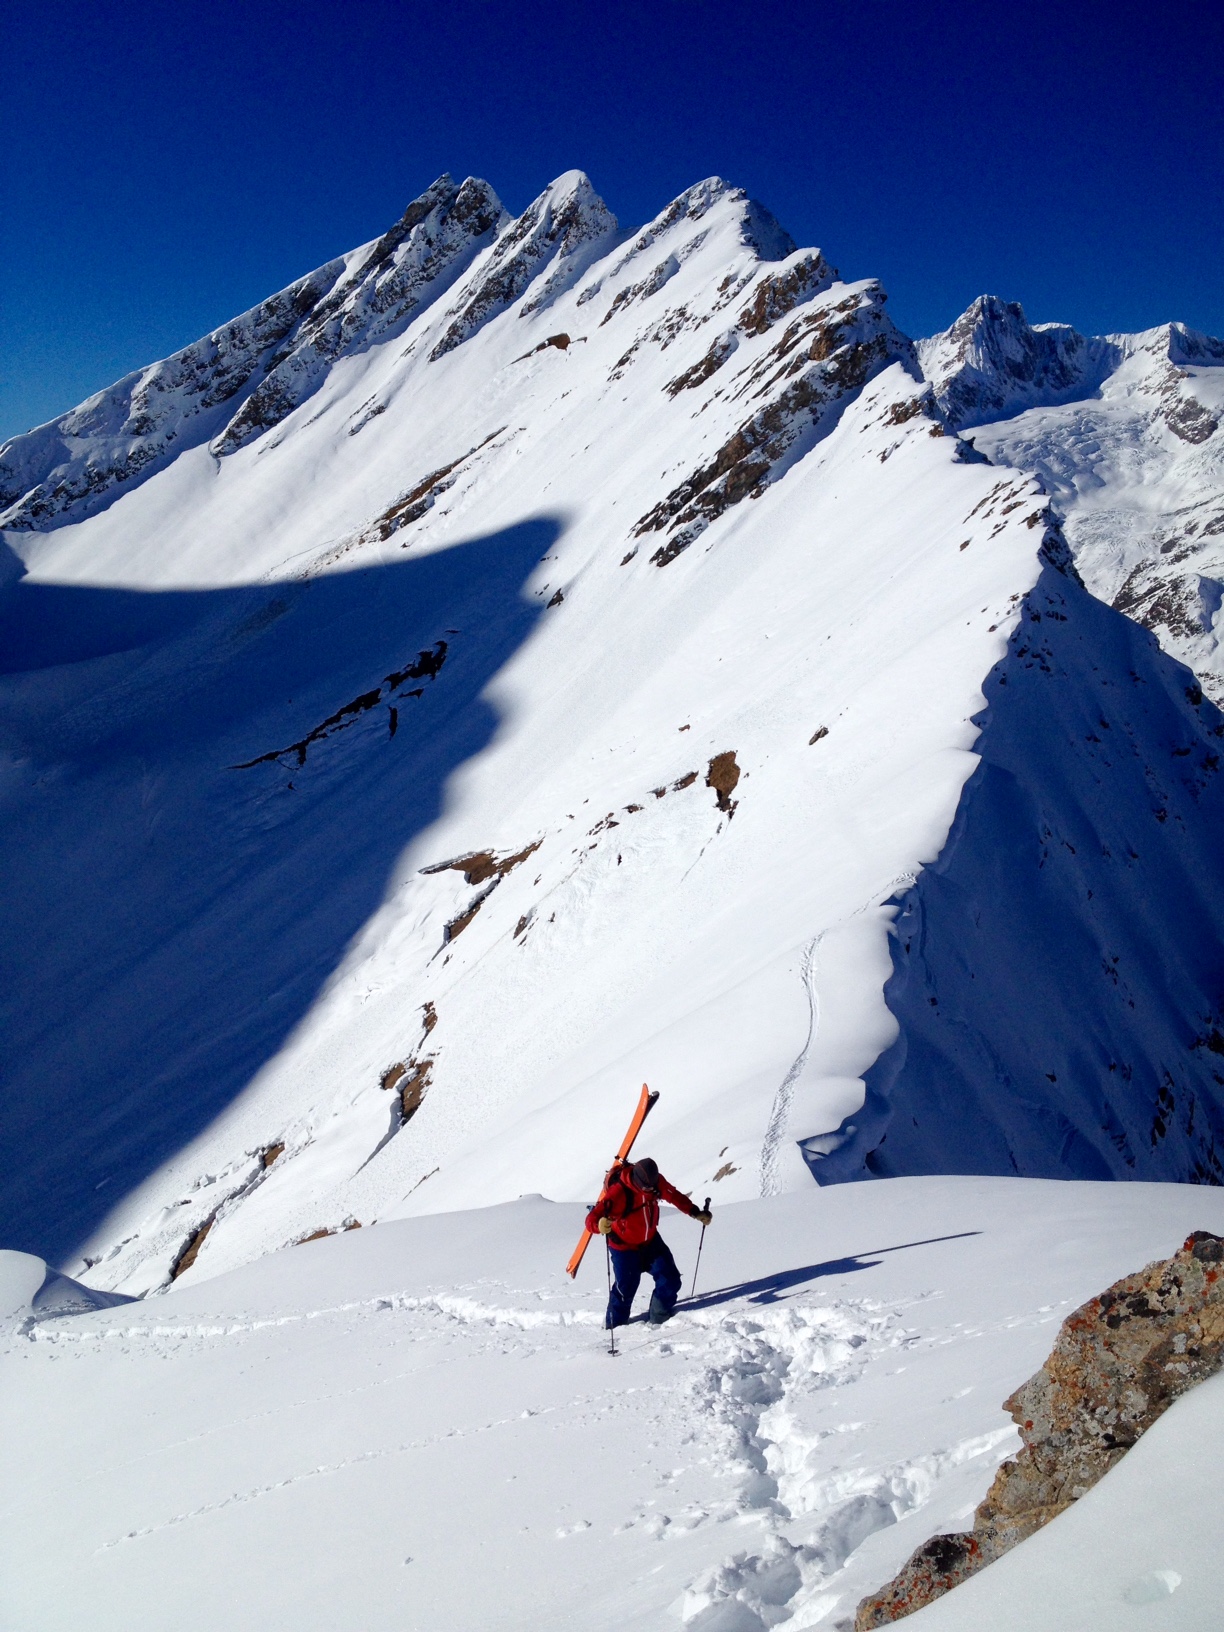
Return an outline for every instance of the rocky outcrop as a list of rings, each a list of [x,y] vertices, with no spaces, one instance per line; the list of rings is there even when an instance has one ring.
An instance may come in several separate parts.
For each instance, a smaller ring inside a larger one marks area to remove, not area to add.
[[[443,334],[429,354],[434,361],[452,351],[515,302],[552,263],[551,273],[519,314],[524,316],[546,305],[577,280],[616,232],[617,223],[582,172],[575,171],[564,174],[502,232],[488,257],[461,292]]]
[[[724,511],[746,498],[759,496],[791,459],[810,445],[832,414],[881,369],[898,360],[914,369],[912,344],[897,330],[884,310],[886,297],[877,283],[870,282],[844,292],[837,286],[788,324],[777,341],[733,382],[735,395],[767,399],[716,452],[713,458],[670,492],[634,526],[635,537],[662,530],[671,534],[650,559],[662,567],[677,557]]]
[[[797,255],[784,270],[762,276],[731,329],[717,336],[703,357],[665,387],[669,396],[700,386],[723,366],[736,350],[742,337],[760,337],[797,307],[823,293],[837,280],[838,274],[818,249]]]
[[[478,251],[488,245],[508,217],[488,182],[469,177],[460,186],[446,173],[411,204],[399,222],[381,237],[310,313],[290,347],[285,348],[213,445],[214,454],[230,454],[285,418],[319,386],[334,360],[401,329],[431,299],[436,298],[468,267]]]
[[[235,401],[268,366],[279,347],[292,340],[303,321],[344,271],[344,260],[333,261],[171,357],[131,374],[58,419],[9,441],[0,451],[0,520],[5,527],[21,530],[44,529],[66,519],[77,520],[109,503],[119,492],[153,474],[176,455],[206,439],[232,413]]]
[[[1220,1369],[1224,1361],[1224,1238],[1197,1230],[1171,1259],[1156,1262],[1116,1283],[1066,1318],[1046,1364],[1005,1402],[1024,1440],[1019,1456],[1002,1464],[984,1501],[978,1506],[972,1532],[934,1537],[918,1549],[895,1579],[859,1605],[854,1632],[869,1632],[913,1613],[1040,1529],[1091,1488],[1179,1396]]]

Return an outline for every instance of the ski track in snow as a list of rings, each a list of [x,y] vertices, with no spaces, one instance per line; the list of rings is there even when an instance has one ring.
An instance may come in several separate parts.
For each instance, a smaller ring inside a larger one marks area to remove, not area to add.
[[[803,1045],[780,1086],[774,1101],[762,1146],[760,1166],[761,1174],[760,1194],[764,1197],[778,1194],[781,1190],[780,1159],[783,1143],[787,1132],[794,1085],[803,1070],[819,1026],[819,996],[816,985],[817,954],[825,932],[821,932],[805,947],[800,964],[800,973],[808,1002],[809,1018],[808,1030]]]

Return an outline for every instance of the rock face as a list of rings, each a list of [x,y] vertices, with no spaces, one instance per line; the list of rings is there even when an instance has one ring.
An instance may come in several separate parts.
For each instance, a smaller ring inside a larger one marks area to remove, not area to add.
[[[831,272],[819,256],[787,270],[790,276],[766,279],[740,315],[739,329],[760,336],[801,300],[806,303],[777,339],[734,383],[735,395],[766,400],[714,454],[643,516],[634,529],[635,537],[665,530],[669,535],[650,558],[659,567],[669,564],[726,510],[747,498],[756,498],[814,440],[826,415],[893,361],[918,374],[912,343],[898,331],[885,311],[886,294],[874,280],[824,294]],[[720,338],[695,368],[668,386],[669,394],[709,379],[732,353],[734,333]]]
[[[471,177],[459,184],[445,174],[410,205],[399,222],[376,241],[326,264],[241,316],[166,359],[135,372],[58,419],[10,441],[0,452],[0,511],[5,526],[20,531],[44,529],[91,514],[192,447],[208,441],[215,457],[231,454],[281,422],[316,390],[334,361],[396,334],[414,315],[444,294],[510,219],[487,183]]]
[[[918,1549],[895,1579],[859,1605],[854,1632],[867,1632],[913,1613],[1034,1533],[1091,1488],[1177,1398],[1224,1364],[1224,1239],[1197,1230],[1170,1260],[1158,1261],[1116,1283],[1066,1318],[1047,1363],[1005,1402],[1025,1444],[1017,1458],[1003,1463],[987,1496],[978,1507],[972,1532],[934,1537]]]
[[[1108,338],[1086,337],[1064,324],[1030,325],[1020,304],[987,295],[978,298],[948,331],[919,343],[918,351],[925,377],[932,383],[937,401],[952,428],[961,429],[1016,413],[1032,405],[1061,402],[1089,395],[1122,357],[1121,347]]]

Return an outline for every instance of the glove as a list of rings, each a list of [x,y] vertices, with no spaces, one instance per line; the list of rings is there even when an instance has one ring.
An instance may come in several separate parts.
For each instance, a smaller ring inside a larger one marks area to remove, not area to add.
[[[699,1210],[693,1216],[704,1226],[708,1226],[712,1220],[712,1212],[708,1210]]]
[[[605,1236],[613,1232],[613,1223],[611,1219],[607,1217],[601,1217],[598,1223],[598,1232]]]

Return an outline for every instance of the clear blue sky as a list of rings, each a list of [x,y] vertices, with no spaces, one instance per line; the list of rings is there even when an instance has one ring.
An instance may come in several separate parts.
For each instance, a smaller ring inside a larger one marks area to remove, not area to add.
[[[913,335],[943,327],[984,290],[1021,301],[1033,320],[1062,319],[1090,331],[1142,328],[1173,317],[1224,334],[1224,6],[1181,3],[952,4],[937,0],[727,4],[689,0],[417,4],[348,0],[334,5],[186,0],[9,0],[4,31],[4,252],[0,259],[0,436],[49,418],[129,370],[181,346],[333,255],[380,233],[441,170],[485,176],[516,212],[562,169],[583,167],[624,225],[647,219],[687,185],[714,172],[740,183],[769,206],[802,245],[820,244],[846,275],[882,278],[898,322]]]

